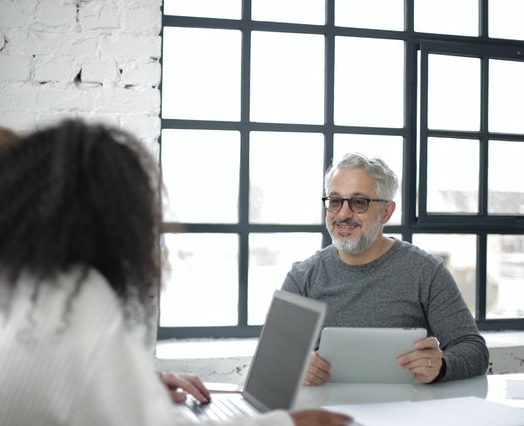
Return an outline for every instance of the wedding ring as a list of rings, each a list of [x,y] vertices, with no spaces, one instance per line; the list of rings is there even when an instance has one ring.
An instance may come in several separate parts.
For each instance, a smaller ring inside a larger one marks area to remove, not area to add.
[[[428,358],[428,368],[431,368],[432,366],[431,359]]]

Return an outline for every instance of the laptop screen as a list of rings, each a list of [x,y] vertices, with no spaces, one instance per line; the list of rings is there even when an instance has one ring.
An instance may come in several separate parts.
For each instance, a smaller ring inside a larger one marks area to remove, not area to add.
[[[313,346],[317,338],[325,312],[325,305],[321,303],[287,292],[276,291],[272,301],[244,387],[243,393],[247,400],[262,410],[285,409],[291,408],[304,376]]]

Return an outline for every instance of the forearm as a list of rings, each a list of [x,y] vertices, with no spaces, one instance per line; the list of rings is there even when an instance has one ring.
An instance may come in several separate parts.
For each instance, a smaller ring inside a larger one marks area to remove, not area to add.
[[[449,345],[443,350],[443,354],[446,364],[446,373],[439,381],[441,382],[462,379],[485,374],[487,370],[489,362],[489,354],[484,340],[481,336],[473,334],[473,335],[464,336],[457,341]]]
[[[428,312],[428,321],[431,331],[440,342],[446,364],[446,372],[440,381],[447,381],[467,378],[484,374],[488,368],[489,354],[484,339],[479,333],[474,319],[466,305],[451,274],[441,266],[437,272],[433,281],[432,290],[434,296],[431,300]]]

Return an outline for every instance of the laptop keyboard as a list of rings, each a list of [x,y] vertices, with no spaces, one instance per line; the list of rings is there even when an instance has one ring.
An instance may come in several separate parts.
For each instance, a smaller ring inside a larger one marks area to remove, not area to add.
[[[249,416],[253,416],[257,414],[255,410],[250,406],[241,398],[224,398],[214,395],[210,404],[200,404],[194,400],[188,404],[193,413],[200,417],[208,418],[212,420],[224,420],[232,417]]]

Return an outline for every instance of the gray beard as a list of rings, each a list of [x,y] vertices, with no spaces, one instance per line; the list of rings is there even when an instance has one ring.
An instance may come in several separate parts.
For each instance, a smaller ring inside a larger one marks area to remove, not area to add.
[[[337,249],[351,255],[358,255],[368,250],[375,241],[380,233],[382,229],[382,224],[377,221],[375,225],[372,227],[368,233],[363,233],[359,238],[355,239],[339,239],[335,238],[328,226],[328,231],[331,236],[333,244]]]

